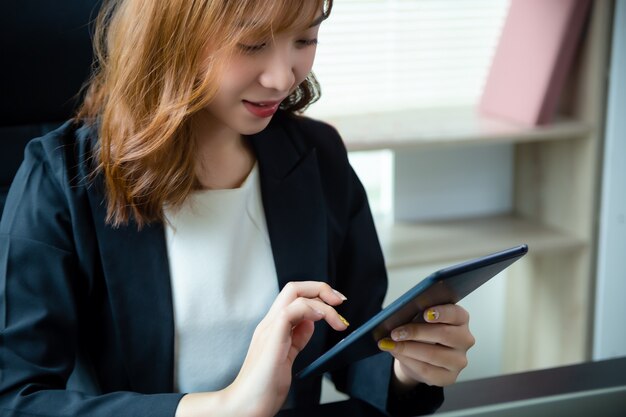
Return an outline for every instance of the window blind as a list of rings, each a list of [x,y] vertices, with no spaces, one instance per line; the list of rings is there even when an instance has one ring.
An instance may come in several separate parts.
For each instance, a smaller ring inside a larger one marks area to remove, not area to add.
[[[322,87],[322,99],[311,107],[307,114],[317,117],[376,112],[410,108],[474,105],[479,99],[508,8],[508,0],[335,0],[331,18],[322,24],[314,71]]]

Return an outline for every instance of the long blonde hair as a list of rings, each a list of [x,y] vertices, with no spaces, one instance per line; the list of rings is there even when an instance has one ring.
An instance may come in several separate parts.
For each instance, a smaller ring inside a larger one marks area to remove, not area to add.
[[[220,70],[241,39],[262,39],[282,31],[306,28],[322,10],[327,17],[332,7],[332,0],[110,0],[103,5],[96,23],[94,39],[95,65],[77,119],[97,126],[99,138],[95,156],[98,165],[95,172],[104,174],[106,191],[107,223],[116,226],[127,224],[132,217],[139,227],[154,221],[163,221],[163,206],[177,208],[198,185],[195,173],[194,144],[190,126],[192,117],[209,103],[216,92]],[[318,86],[312,74],[280,106],[289,111],[301,111],[320,95]],[[200,62],[209,44],[211,52],[208,61]]]

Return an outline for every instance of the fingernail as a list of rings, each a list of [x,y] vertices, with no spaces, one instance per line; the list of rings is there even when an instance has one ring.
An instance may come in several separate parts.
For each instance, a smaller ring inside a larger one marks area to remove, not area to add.
[[[437,310],[433,309],[429,309],[426,313],[426,320],[430,322],[438,320],[439,316],[439,312]]]
[[[406,340],[408,336],[408,332],[403,328],[397,328],[399,329],[394,329],[391,334],[392,339],[395,341],[401,341]]]
[[[340,320],[341,320],[343,324],[347,327],[349,326],[349,322],[343,317],[344,316],[338,315]]]
[[[384,351],[390,351],[394,350],[396,346],[395,342],[389,339],[386,338],[381,340],[378,343],[379,348]]]
[[[333,289],[333,292],[340,298],[344,301],[348,300],[346,299],[348,298],[343,295],[343,294],[338,291]]]

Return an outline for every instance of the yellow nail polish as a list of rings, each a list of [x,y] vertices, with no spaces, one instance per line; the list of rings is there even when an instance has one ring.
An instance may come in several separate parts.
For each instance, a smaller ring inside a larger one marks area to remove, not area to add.
[[[393,341],[389,339],[383,339],[378,342],[379,349],[386,351],[391,351],[395,349],[396,343]]]
[[[427,320],[430,321],[436,321],[439,317],[439,313],[435,310],[433,309],[429,309],[427,312]]]
[[[346,327],[350,326],[349,325],[349,323],[343,316],[339,315],[339,318]]]

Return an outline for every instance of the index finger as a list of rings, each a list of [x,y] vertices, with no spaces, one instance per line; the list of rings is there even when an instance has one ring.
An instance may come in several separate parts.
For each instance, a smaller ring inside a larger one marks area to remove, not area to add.
[[[424,312],[424,320],[428,323],[441,323],[453,325],[459,325],[457,326],[468,324],[469,320],[469,314],[462,306],[451,304],[442,305],[431,307]]]
[[[312,299],[318,298],[329,305],[335,306],[340,304],[347,299],[345,296],[332,288],[328,283],[316,281],[293,281],[286,284],[280,292],[269,311],[280,309],[286,306],[296,299],[300,297]]]

